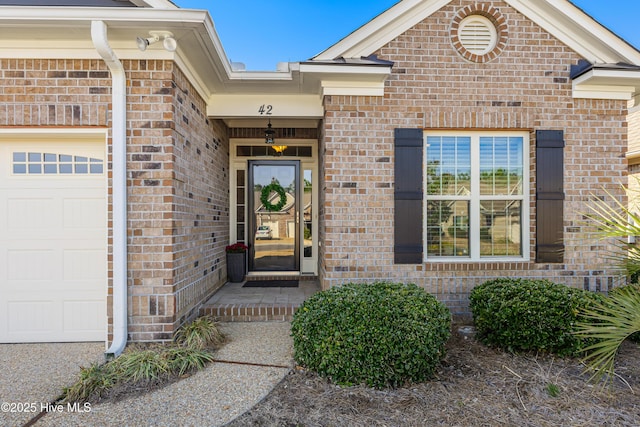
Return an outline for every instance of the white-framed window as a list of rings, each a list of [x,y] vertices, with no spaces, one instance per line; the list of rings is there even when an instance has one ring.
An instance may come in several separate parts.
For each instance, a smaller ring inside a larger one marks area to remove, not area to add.
[[[42,152],[35,152],[17,151],[12,153],[12,173],[15,175],[40,175],[44,174],[51,175],[95,175],[104,173],[104,160],[92,157]]]
[[[529,226],[529,134],[525,132],[484,131],[480,132],[460,131],[426,131],[425,136],[425,181],[424,226],[425,258],[429,261],[454,261],[529,260],[528,235]]]

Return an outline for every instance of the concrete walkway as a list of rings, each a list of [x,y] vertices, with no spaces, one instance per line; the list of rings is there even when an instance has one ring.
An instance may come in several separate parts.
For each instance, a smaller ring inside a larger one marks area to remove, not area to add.
[[[70,410],[65,406],[58,412],[48,412],[36,422],[37,426],[221,426],[248,410],[261,400],[284,378],[293,364],[289,322],[257,323],[223,323],[219,327],[231,340],[214,356],[219,360],[198,373],[158,390],[110,403],[80,407],[84,412]],[[36,344],[0,345],[0,358],[3,372],[0,381],[0,401],[5,402],[35,403],[37,412],[8,413],[0,412],[0,426],[22,425],[40,412],[40,405],[53,401],[63,387],[69,385],[77,376],[79,368],[101,358],[105,344],[84,344]]]

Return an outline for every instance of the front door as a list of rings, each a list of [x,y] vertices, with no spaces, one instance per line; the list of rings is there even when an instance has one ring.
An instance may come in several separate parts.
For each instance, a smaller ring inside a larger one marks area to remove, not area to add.
[[[248,237],[250,245],[249,258],[249,271],[299,271],[300,267],[299,254],[299,237],[300,161],[261,160],[248,162],[249,194],[248,200],[249,224],[249,233]]]

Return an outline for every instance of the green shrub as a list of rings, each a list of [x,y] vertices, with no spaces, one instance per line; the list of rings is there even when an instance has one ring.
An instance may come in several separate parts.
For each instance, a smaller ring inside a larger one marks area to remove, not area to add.
[[[543,351],[557,354],[562,356],[579,354],[589,343],[574,334],[576,325],[581,316],[580,312],[589,307],[596,301],[602,301],[605,297],[595,293],[569,287],[546,280],[534,280],[501,278],[489,281],[473,289],[470,296],[470,306],[473,316],[478,338],[484,343],[502,348],[509,351]]]
[[[117,358],[110,362],[111,369],[118,374],[118,379],[122,381],[134,382],[158,380],[169,376],[169,368],[168,361],[163,356],[161,352],[153,350],[136,351],[126,352]]]
[[[294,345],[294,356],[297,363],[330,378],[340,385],[364,384],[378,388],[399,386],[407,382],[418,382],[429,379],[445,354],[444,346],[450,334],[450,313],[448,308],[416,285],[379,282],[370,284],[348,284],[318,293],[307,299],[295,314],[292,323],[292,333]]]
[[[162,352],[162,356],[167,362],[169,370],[172,374],[181,376],[187,373],[196,371],[204,368],[206,365],[214,360],[214,354],[198,348],[186,347],[184,348],[168,348]]]
[[[86,367],[81,367],[79,377],[75,383],[70,386],[63,389],[64,402],[84,402],[92,399],[96,400],[108,392],[119,380],[109,365],[101,365],[96,363]]]
[[[162,384],[176,377],[202,369],[214,359],[212,351],[224,343],[225,338],[220,332],[211,317],[204,316],[197,319],[179,329],[175,338],[176,345],[166,346],[158,345],[145,349],[140,349],[135,346],[127,348],[120,356],[101,365],[95,364],[87,368],[81,368],[79,379],[72,385],[63,390],[63,398],[65,402],[76,402],[97,401],[102,397],[109,394],[113,389],[139,385],[146,386],[150,383]]]

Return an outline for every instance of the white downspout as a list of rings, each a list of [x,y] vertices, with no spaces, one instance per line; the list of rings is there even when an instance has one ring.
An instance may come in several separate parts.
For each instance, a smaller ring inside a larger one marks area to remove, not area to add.
[[[112,76],[112,230],[113,238],[112,255],[113,269],[112,274],[113,338],[110,348],[106,350],[105,357],[110,358],[118,356],[123,350],[127,342],[127,208],[126,185],[126,78],[123,66],[109,45],[107,38],[107,25],[102,21],[91,21],[91,34],[93,43],[97,51],[108,67]]]

